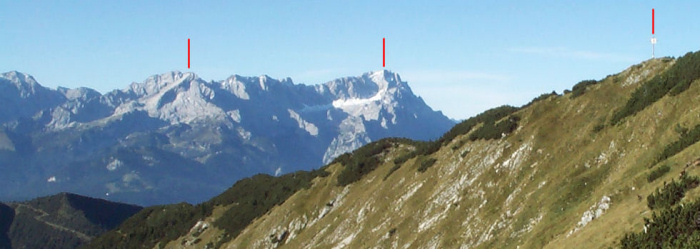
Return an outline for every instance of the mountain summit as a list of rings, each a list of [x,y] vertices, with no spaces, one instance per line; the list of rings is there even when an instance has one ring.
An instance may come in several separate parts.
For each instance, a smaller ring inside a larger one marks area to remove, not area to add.
[[[200,202],[225,189],[238,179],[258,173],[278,174],[315,168],[372,141],[393,136],[425,140],[435,139],[454,124],[441,113],[434,111],[401,80],[398,74],[383,70],[356,77],[346,77],[318,85],[294,84],[290,78],[279,80],[268,76],[250,77],[235,75],[221,81],[205,81],[195,74],[175,71],[149,77],[141,83],[133,83],[125,89],[102,94],[88,88],[52,90],[41,86],[29,75],[17,72],[7,72],[0,77],[0,122],[3,128],[0,132],[0,164],[9,166],[0,169],[0,200],[23,199],[65,191],[143,205],[186,201]]]

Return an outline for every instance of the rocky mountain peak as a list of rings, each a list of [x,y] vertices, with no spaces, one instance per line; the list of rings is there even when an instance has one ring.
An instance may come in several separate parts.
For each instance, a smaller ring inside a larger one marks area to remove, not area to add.
[[[142,83],[132,83],[129,89],[136,94],[141,96],[148,95],[152,95],[162,91],[162,90],[174,87],[181,84],[185,84],[200,78],[195,74],[190,72],[184,73],[177,71],[173,71],[171,72],[158,75],[154,75],[149,77]]]
[[[93,89],[85,87],[81,87],[73,89],[66,88],[62,87],[58,87],[57,90],[62,93],[67,99],[72,100],[78,100],[76,99],[86,100],[95,98],[99,98],[101,95],[99,92]]]
[[[382,70],[380,71],[370,72],[366,73],[359,77],[346,77],[337,79],[324,84],[320,87],[319,92],[326,92],[326,91],[336,99],[342,100],[353,99],[364,99],[371,98],[381,93],[385,93],[392,88],[396,88],[400,83],[400,77],[396,74],[390,72],[386,70]]]
[[[35,94],[39,91],[45,90],[42,86],[38,84],[36,80],[30,75],[15,71],[11,71],[2,74],[2,78],[6,80],[4,81],[13,87],[16,88],[19,93],[20,97],[25,98]],[[0,84],[2,84],[2,80],[0,80]]]
[[[378,71],[370,72],[363,75],[363,77],[370,77],[371,81],[375,82],[382,88],[396,87],[402,83],[401,79],[398,73],[394,73],[388,70],[380,70]]]

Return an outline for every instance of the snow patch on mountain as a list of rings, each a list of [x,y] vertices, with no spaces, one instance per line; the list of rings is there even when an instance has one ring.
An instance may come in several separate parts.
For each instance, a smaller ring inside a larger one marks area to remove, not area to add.
[[[362,105],[366,105],[371,103],[375,101],[379,101],[386,91],[386,89],[382,89],[381,91],[377,92],[377,94],[369,98],[363,99],[359,98],[341,99],[336,100],[332,102],[332,106],[336,108],[346,110],[345,108],[349,108],[355,106]]]

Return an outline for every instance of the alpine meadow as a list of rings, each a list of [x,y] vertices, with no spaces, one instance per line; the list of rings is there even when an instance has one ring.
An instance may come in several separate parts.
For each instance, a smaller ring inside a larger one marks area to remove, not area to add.
[[[498,107],[461,122],[437,140],[424,142],[393,138],[375,141],[339,158],[318,170],[298,172],[277,177],[258,175],[238,182],[221,195],[199,205],[181,204],[147,208],[124,222],[121,226],[92,241],[88,248],[459,248],[618,248],[697,247],[700,236],[700,192],[697,187],[700,183],[700,148],[696,143],[700,138],[700,51],[677,58],[658,58],[649,60],[599,80],[585,80],[563,94],[544,94],[522,107]]]

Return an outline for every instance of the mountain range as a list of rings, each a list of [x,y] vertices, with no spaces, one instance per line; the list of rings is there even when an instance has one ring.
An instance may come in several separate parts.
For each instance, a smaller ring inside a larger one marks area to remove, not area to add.
[[[277,175],[298,170],[318,168],[341,154],[351,151],[371,141],[394,136],[425,140],[434,139],[455,124],[440,112],[433,111],[420,97],[416,96],[398,74],[383,70],[364,74],[358,77],[346,77],[318,85],[294,84],[290,78],[279,80],[266,76],[248,77],[234,75],[222,81],[206,81],[191,73],[172,72],[151,76],[141,83],[133,83],[127,88],[102,94],[89,88],[68,89],[60,87],[55,90],[41,86],[32,76],[15,71],[1,74],[0,81],[0,200],[20,200],[62,192],[70,192],[124,202],[145,205],[183,202],[201,202],[228,188],[237,180],[259,173]]]

